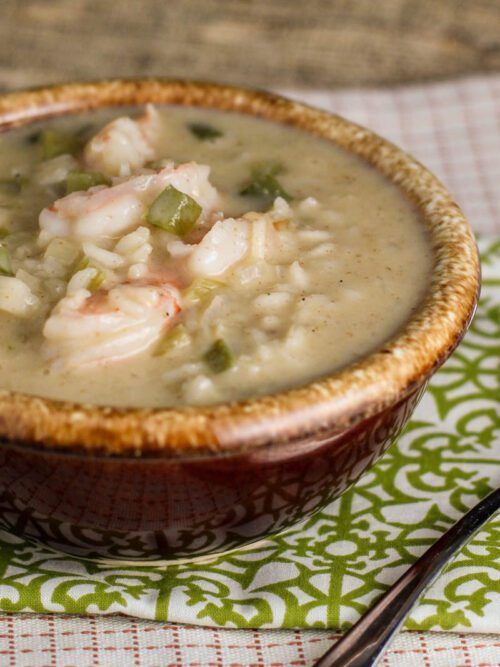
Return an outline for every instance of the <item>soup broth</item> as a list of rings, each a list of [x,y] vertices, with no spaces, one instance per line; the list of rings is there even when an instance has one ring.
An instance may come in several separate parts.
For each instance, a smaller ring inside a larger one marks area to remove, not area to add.
[[[234,113],[152,106],[145,109],[110,110],[57,119],[0,134],[0,388],[69,401],[118,406],[167,406],[239,400],[297,386],[326,375],[357,360],[384,344],[403,326],[418,305],[428,285],[432,256],[423,223],[400,191],[361,159],[303,131]]]

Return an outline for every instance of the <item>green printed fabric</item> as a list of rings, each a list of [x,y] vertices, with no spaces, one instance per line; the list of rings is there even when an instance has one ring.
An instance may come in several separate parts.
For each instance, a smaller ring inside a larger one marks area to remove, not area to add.
[[[499,304],[500,243],[482,243],[484,281],[481,302],[470,332],[444,368],[437,373],[404,434],[349,492],[304,524],[261,544],[199,563],[160,567],[119,567],[105,566],[54,553],[0,530],[0,609],[6,611],[81,613],[120,613],[149,619],[230,627],[345,628],[354,622],[387,587],[464,512],[500,483],[498,400]],[[483,528],[428,591],[407,622],[407,628],[423,630],[463,630],[500,633],[500,522],[497,518]]]

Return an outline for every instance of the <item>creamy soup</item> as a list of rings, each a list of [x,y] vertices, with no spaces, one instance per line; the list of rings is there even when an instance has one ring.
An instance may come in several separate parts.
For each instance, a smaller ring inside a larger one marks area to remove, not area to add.
[[[433,260],[423,224],[409,202],[375,170],[351,154],[305,132],[233,113],[149,106],[145,109],[115,110],[57,119],[0,135],[0,388],[58,399],[121,406],[167,406],[236,400],[293,387],[323,376],[365,356],[391,338],[409,318],[426,290]]]

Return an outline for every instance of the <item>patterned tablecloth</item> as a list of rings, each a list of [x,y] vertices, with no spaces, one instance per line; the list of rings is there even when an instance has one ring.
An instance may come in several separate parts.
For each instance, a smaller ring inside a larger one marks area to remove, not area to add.
[[[0,609],[6,612],[120,613],[152,620],[132,620],[119,617],[7,614],[0,618],[0,664],[17,665],[241,665],[310,665],[335,637],[331,630],[346,627],[443,531],[500,480],[498,461],[498,376],[495,372],[498,350],[498,312],[494,305],[499,269],[497,246],[490,239],[498,230],[500,207],[500,80],[498,75],[388,91],[354,91],[291,93],[309,103],[331,109],[372,128],[407,149],[434,171],[455,194],[476,231],[490,238],[481,241],[485,281],[482,302],[470,334],[431,385],[402,438],[350,492],[306,524],[264,544],[199,565],[182,565],[162,570],[99,568],[28,545],[4,531],[0,533]],[[498,537],[491,521],[428,592],[406,625],[414,631],[402,633],[384,658],[384,665],[500,665],[500,609]],[[241,629],[208,628],[170,624],[174,622]]]

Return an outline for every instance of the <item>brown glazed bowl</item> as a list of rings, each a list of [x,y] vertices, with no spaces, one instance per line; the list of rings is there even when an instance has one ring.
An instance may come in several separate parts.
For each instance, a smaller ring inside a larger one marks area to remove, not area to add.
[[[165,409],[112,408],[74,404],[4,391],[0,392],[0,521],[14,533],[69,553],[92,558],[151,561],[191,558],[220,552],[257,541],[306,518],[343,492],[381,455],[405,425],[432,374],[444,362],[463,336],[473,315],[479,288],[479,262],[474,239],[461,211],[437,179],[411,157],[373,133],[342,118],[267,93],[202,83],[160,80],[116,81],[76,84],[8,94],[0,97],[0,131],[52,116],[99,108],[152,103],[208,107],[248,114],[299,127],[360,156],[397,185],[416,206],[429,233],[435,260],[429,288],[417,312],[395,337],[366,358],[320,380],[281,393],[229,404]]]

